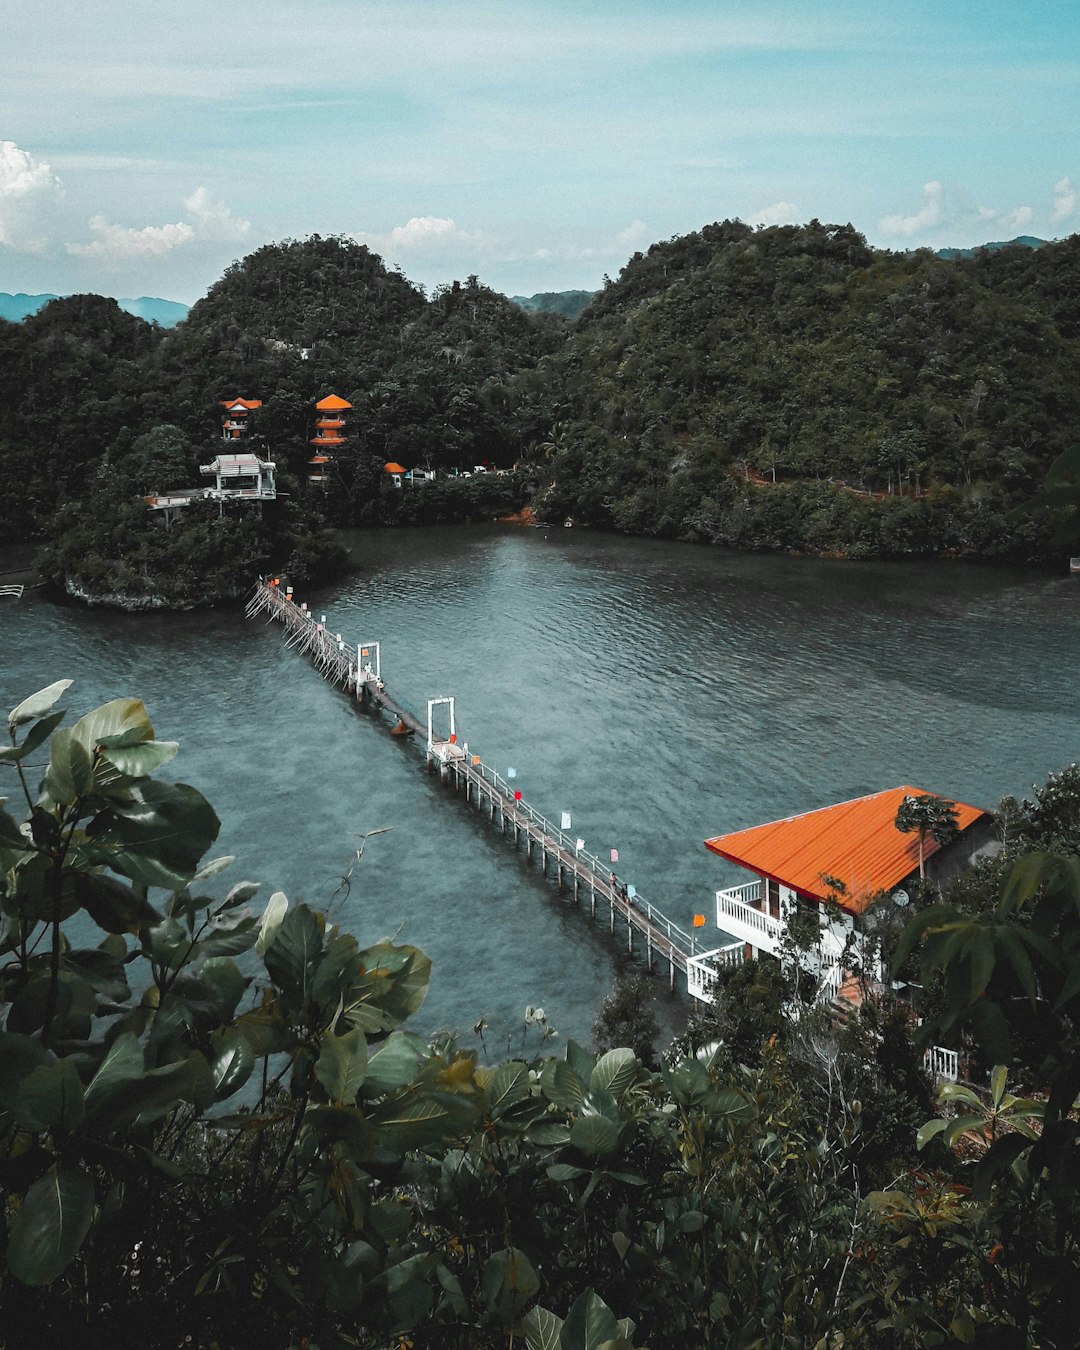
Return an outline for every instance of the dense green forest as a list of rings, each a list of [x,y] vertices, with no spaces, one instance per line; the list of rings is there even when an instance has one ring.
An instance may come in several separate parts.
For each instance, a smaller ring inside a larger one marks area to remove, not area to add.
[[[1080,409],[1080,391],[1072,377],[1080,351],[1075,278],[1080,261],[1080,239],[1035,250],[1017,247],[949,262],[926,251],[898,255],[871,250],[853,228],[819,225],[754,230],[738,222],[724,222],[637,254],[593,303],[563,353],[557,382],[563,401],[551,440],[552,482],[541,509],[554,519],[564,515],[633,532],[695,538],[742,547],[798,548],[860,556],[953,552],[1020,559],[1045,557],[1046,536],[1030,517],[1008,515],[1036,494],[1051,464],[1070,447]]]
[[[427,991],[431,962],[416,948],[341,930],[311,905],[219,880],[232,858],[212,855],[220,821],[196,788],[157,777],[179,747],[158,739],[140,701],[121,697],[63,727],[63,679],[14,707],[0,761],[14,811],[0,810],[0,1297],[6,1346],[77,1344],[89,1350],[264,1347],[579,1350],[912,1347],[1060,1348],[1075,1345],[1074,1287],[1080,1265],[1080,1131],[1073,1108],[1080,1086],[1080,768],[1055,773],[1031,801],[1002,803],[1002,856],[975,866],[946,897],[916,887],[911,922],[889,902],[881,940],[895,972],[919,986],[924,1026],[912,1043],[912,1010],[883,992],[843,1019],[802,1001],[813,994],[768,959],[739,968],[675,1044],[660,1053],[641,1005],[645,983],[613,993],[596,1025],[596,1045],[550,1054],[543,1013],[529,1008],[519,1056],[493,1063],[444,1032],[427,1041],[407,1027]],[[949,1084],[933,1103],[919,1048],[942,1039],[962,1049],[977,1085]]]
[[[1067,493],[1044,494],[1049,468],[1069,450],[1080,413],[1080,240],[980,250],[970,258],[878,252],[850,226],[752,227],[726,220],[635,254],[575,320],[518,305],[472,278],[439,288],[429,297],[360,244],[330,237],[268,245],[232,266],[176,328],[164,331],[93,295],[55,300],[20,323],[0,322],[0,538],[49,540],[45,570],[94,590],[161,592],[158,581],[215,556],[230,563],[200,589],[205,599],[227,592],[225,572],[258,561],[312,578],[335,566],[327,526],[488,518],[518,509],[531,497],[541,518],[738,547],[801,550],[858,557],[950,554],[1030,562],[1059,561],[1074,543],[1075,504]],[[137,514],[138,493],[190,485],[219,442],[221,400],[237,396],[262,400],[250,420],[250,444],[277,462],[283,498],[254,521],[224,512],[194,539],[165,538]],[[331,391],[349,400],[348,445],[331,460],[325,485],[307,482],[314,403]],[[484,484],[431,482],[396,493],[382,472],[389,460],[440,474],[481,464],[517,471]]]

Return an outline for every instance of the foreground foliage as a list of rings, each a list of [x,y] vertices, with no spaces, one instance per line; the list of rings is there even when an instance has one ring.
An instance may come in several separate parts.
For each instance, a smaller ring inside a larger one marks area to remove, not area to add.
[[[1011,1020],[1017,999],[1043,1019],[1049,1099],[1008,1091],[1006,1068],[994,1070],[989,1096],[963,1086],[947,1094],[961,1116],[927,1122],[926,1089],[903,1016],[872,1012],[842,1028],[828,1018],[779,1018],[792,990],[748,967],[656,1072],[624,1046],[486,1065],[445,1036],[429,1044],[405,1026],[425,995],[430,963],[413,947],[359,940],[278,893],[258,909],[254,882],[218,890],[229,857],[206,858],[218,835],[218,817],[196,789],[158,777],[178,747],[157,739],[141,702],[120,698],[63,727],[63,680],[15,707],[0,759],[24,810],[0,812],[0,1188],[0,1291],[7,1342],[104,1346],[522,1346],[543,1350],[899,1344],[1063,1345],[1069,1275],[1076,1269],[1074,1001],[1080,877],[1075,860],[1021,858],[991,916],[924,909],[909,937],[928,985],[945,978],[941,1032],[974,1012],[980,1036]],[[1012,920],[1033,905],[1028,935],[1016,937]]]

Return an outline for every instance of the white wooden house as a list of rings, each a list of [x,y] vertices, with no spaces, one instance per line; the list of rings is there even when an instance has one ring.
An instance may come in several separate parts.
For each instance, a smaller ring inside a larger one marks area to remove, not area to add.
[[[902,906],[908,900],[905,887],[920,875],[920,849],[925,876],[940,883],[969,865],[974,855],[997,850],[990,814],[982,808],[954,801],[959,837],[943,848],[931,837],[899,832],[894,823],[904,797],[933,796],[918,788],[905,785],[773,822],[706,839],[707,849],[751,874],[746,882],[717,891],[714,904],[718,946],[691,959],[687,985],[692,996],[708,1002],[720,970],[763,955],[795,960],[818,978],[821,999],[834,999],[846,979],[845,955],[861,944],[864,915],[871,902],[885,894]],[[801,910],[818,916],[817,948],[795,958],[788,940],[790,920]]]

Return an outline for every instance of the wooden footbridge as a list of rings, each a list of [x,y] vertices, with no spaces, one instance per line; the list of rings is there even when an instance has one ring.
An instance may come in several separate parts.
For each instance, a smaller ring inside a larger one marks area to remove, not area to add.
[[[392,734],[425,738],[427,763],[472,805],[490,816],[491,823],[519,848],[523,838],[528,862],[538,858],[543,872],[578,904],[587,896],[592,919],[604,909],[611,935],[624,932],[628,953],[633,954],[637,938],[650,973],[658,959],[666,964],[670,989],[674,990],[676,970],[686,975],[695,962],[697,944],[693,933],[680,928],[638,894],[632,896],[615,879],[610,867],[529,805],[503,777],[460,744],[456,732],[454,701],[450,696],[429,699],[426,725],[390,696],[382,679],[379,643],[351,645],[339,634],[329,633],[325,621],[294,600],[291,588],[283,588],[276,579],[260,581],[246,608],[249,619],[263,613],[284,625],[287,646],[308,654],[324,677],[356,696],[359,701],[396,719]],[[434,734],[434,710],[441,706],[449,711],[449,735]]]

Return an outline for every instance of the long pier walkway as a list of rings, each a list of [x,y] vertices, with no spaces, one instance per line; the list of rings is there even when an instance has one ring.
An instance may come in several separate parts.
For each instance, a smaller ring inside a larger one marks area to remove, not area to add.
[[[635,938],[643,949],[647,968],[651,973],[657,960],[666,963],[670,989],[674,990],[676,970],[686,975],[697,952],[696,937],[672,922],[655,906],[614,883],[611,868],[522,799],[522,795],[477,755],[466,753],[455,732],[452,698],[430,699],[426,725],[390,696],[381,677],[381,657],[377,643],[355,647],[327,629],[305,605],[294,602],[290,587],[284,591],[275,579],[260,581],[245,610],[249,618],[264,613],[284,625],[287,646],[308,654],[323,676],[371,706],[396,718],[395,734],[423,737],[428,764],[465,797],[465,802],[490,815],[491,823],[519,847],[524,838],[526,860],[539,859],[543,872],[578,904],[587,896],[592,919],[604,910],[611,935],[624,934],[628,952],[634,954]],[[432,712],[436,705],[449,705],[450,734],[445,737],[434,735]]]

